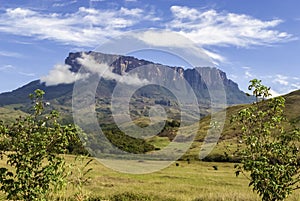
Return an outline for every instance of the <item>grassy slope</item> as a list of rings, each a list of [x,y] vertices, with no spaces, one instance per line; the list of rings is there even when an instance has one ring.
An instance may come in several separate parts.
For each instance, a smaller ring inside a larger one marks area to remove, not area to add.
[[[284,96],[286,99],[286,104],[285,113],[288,118],[293,121],[295,121],[298,126],[300,126],[300,94],[300,90],[298,90]]]
[[[3,122],[9,123],[13,121],[15,119],[20,116],[24,116],[27,115],[26,113],[19,110],[16,110],[14,109],[15,105],[8,105],[10,106],[0,107],[0,120],[5,121]]]
[[[220,138],[218,143],[211,153],[211,155],[216,154],[224,154],[225,151],[228,152],[233,149],[236,142],[236,137],[238,134],[238,130],[235,129],[234,124],[230,124],[230,119],[233,115],[237,114],[240,110],[248,106],[249,105],[238,105],[236,106],[228,107],[226,110],[226,118],[223,130]],[[299,128],[300,126],[300,89],[284,96],[286,102],[284,111],[285,115],[289,121],[294,121]],[[206,115],[199,123],[199,130],[194,142],[193,143],[190,150],[187,153],[184,158],[193,158],[197,159],[199,154],[200,149],[203,140],[206,135],[210,125],[211,117]]]

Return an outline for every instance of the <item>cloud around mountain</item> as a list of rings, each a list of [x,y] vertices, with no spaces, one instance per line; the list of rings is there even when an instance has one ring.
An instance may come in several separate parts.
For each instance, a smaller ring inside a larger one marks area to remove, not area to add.
[[[75,73],[70,71],[71,66],[63,64],[56,64],[52,70],[50,70],[49,74],[40,78],[41,82],[45,82],[46,85],[49,86],[61,84],[67,84],[74,83],[76,80],[81,79],[87,76],[88,75],[83,75]]]
[[[125,73],[124,75],[120,75],[112,72],[110,66],[106,63],[101,63],[97,62],[93,56],[85,54],[82,54],[82,58],[77,58],[78,63],[80,63],[84,69],[84,74],[80,70],[77,72],[71,72],[71,66],[65,64],[61,65],[62,64],[55,65],[53,69],[49,73],[49,74],[40,78],[40,81],[48,86],[56,85],[61,84],[69,84],[73,83],[78,80],[87,78],[93,74],[97,74],[101,77],[110,80],[114,80],[118,82],[130,85],[138,85],[147,84],[150,82],[145,79],[141,79],[135,74],[131,74]]]

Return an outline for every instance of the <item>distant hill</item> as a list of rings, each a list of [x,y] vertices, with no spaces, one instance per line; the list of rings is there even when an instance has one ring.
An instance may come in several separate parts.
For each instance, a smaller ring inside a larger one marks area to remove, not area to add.
[[[4,121],[5,122],[12,122],[16,117],[28,115],[26,113],[21,111],[17,109],[14,109],[20,107],[16,105],[16,106],[11,105],[8,107],[0,107],[0,120]]]

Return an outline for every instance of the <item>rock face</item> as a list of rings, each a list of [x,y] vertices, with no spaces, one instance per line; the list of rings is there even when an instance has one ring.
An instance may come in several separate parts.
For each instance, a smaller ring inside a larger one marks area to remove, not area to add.
[[[143,72],[145,74],[141,74],[141,78],[150,80],[158,77],[163,80],[163,79],[172,80],[175,82],[179,82],[183,79],[187,81],[190,85],[194,91],[198,98],[208,100],[210,99],[208,91],[208,88],[215,88],[219,87],[219,80],[221,80],[225,90],[227,98],[227,105],[235,104],[248,103],[254,100],[250,97],[246,96],[244,92],[239,89],[237,84],[231,80],[227,78],[226,73],[216,68],[206,67],[196,67],[193,69],[185,69],[181,67],[174,67],[166,66],[148,61],[139,59],[129,56],[112,55],[95,52],[86,52],[85,54],[93,56],[96,61],[100,63],[104,61],[108,62],[111,68],[112,72],[117,73],[115,74],[123,75],[138,67],[144,66],[147,67],[151,67],[151,70]],[[81,57],[82,53],[70,53],[68,57],[66,58],[65,63],[72,66],[71,71],[78,72],[78,70],[81,66],[75,58]],[[162,72],[165,67],[172,69],[175,72],[171,76],[170,73]]]
[[[174,67],[166,66],[148,61],[139,59],[129,56],[113,55],[89,51],[91,52],[84,52],[69,53],[68,57],[65,60],[65,64],[71,66],[70,71],[78,73],[82,65],[78,62],[77,58],[81,58],[83,54],[93,56],[94,60],[100,63],[104,62],[108,64],[112,72],[119,75],[123,75],[141,66],[151,67],[151,70],[145,71],[139,75],[141,78],[150,80],[154,78],[171,80],[174,84],[178,83],[182,80],[186,80],[194,91],[198,98],[209,102],[210,98],[208,91],[208,88],[220,87],[216,80],[221,79],[226,93],[227,105],[235,104],[248,103],[252,101],[252,98],[247,97],[245,93],[241,91],[236,83],[226,77],[226,74],[219,69],[207,67],[196,67],[193,69],[184,69],[181,67]],[[37,80],[26,85],[11,92],[0,94],[0,106],[10,104],[23,103],[27,101],[28,93],[32,93],[35,89],[39,88],[45,91],[46,93],[45,99],[51,100],[52,99],[62,99],[66,102],[68,98],[71,99],[73,84],[61,84],[53,86],[46,86],[45,83],[41,83]],[[107,80],[101,85],[102,89],[99,91],[107,91],[107,93],[103,93],[97,97],[108,95],[113,90],[115,83],[113,80]],[[162,69],[169,70],[164,73]],[[175,73],[170,73],[170,68],[173,71]]]

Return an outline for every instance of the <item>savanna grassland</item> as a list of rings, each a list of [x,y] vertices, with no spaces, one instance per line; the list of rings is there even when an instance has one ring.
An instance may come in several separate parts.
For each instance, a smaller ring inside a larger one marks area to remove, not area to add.
[[[120,173],[104,166],[98,161],[94,159],[88,167],[93,169],[84,177],[89,180],[83,187],[82,192],[92,200],[149,200],[160,201],[160,200],[181,201],[259,201],[258,197],[248,186],[248,179],[243,176],[236,177],[234,171],[234,163],[199,162],[193,161],[189,164],[185,161],[174,163],[168,167],[159,171],[153,173],[140,175]],[[63,191],[59,192],[56,196],[63,198],[65,197],[72,198],[78,191],[77,187],[69,183]],[[77,178],[82,172],[78,169],[82,168],[88,159],[85,161],[76,163],[75,175],[71,176]],[[300,196],[300,192],[296,192],[286,200],[289,201],[299,201]],[[65,155],[68,164],[74,163],[75,156]],[[1,166],[5,165],[5,161],[1,161]],[[4,200],[3,193],[0,200]]]
[[[210,127],[210,115],[200,121],[197,135],[191,147],[180,161],[176,161],[168,167],[153,173],[145,174],[127,174],[118,172],[106,167],[95,159],[85,168],[92,170],[83,176],[85,170],[84,166],[88,160],[74,163],[75,155],[64,155],[68,167],[75,163],[72,169],[73,174],[68,176],[68,182],[65,188],[61,191],[56,193],[54,197],[64,200],[83,200],[78,194],[87,198],[85,200],[136,201],[134,200],[173,201],[260,201],[260,197],[248,187],[249,181],[243,174],[236,178],[234,166],[234,163],[224,162],[206,162],[198,160],[200,148],[207,131]],[[230,124],[230,117],[241,109],[246,107],[246,105],[240,105],[227,108],[226,113],[227,117],[223,131],[218,143],[209,156],[211,160],[220,161],[229,159],[223,154],[227,153],[229,157],[232,155],[234,148],[237,144],[236,137],[239,133],[235,128],[235,124]],[[300,123],[300,117],[298,112],[300,109],[298,102],[300,98],[300,90],[296,92],[286,95],[286,104],[285,113],[289,120],[293,121],[298,127]],[[163,148],[170,142],[168,136],[161,136],[153,138],[148,142],[156,148]],[[0,110],[0,115],[4,118],[11,119],[11,116],[17,116],[25,114],[7,107]],[[300,201],[300,190],[293,193],[286,201]],[[140,161],[138,162],[126,161],[128,166],[134,167],[140,163],[151,163],[148,161]],[[0,160],[0,166],[9,168],[6,164],[6,159]],[[0,200],[5,200],[5,196],[2,192],[0,195]],[[84,184],[78,185],[84,180]],[[76,179],[80,180],[76,184]]]

